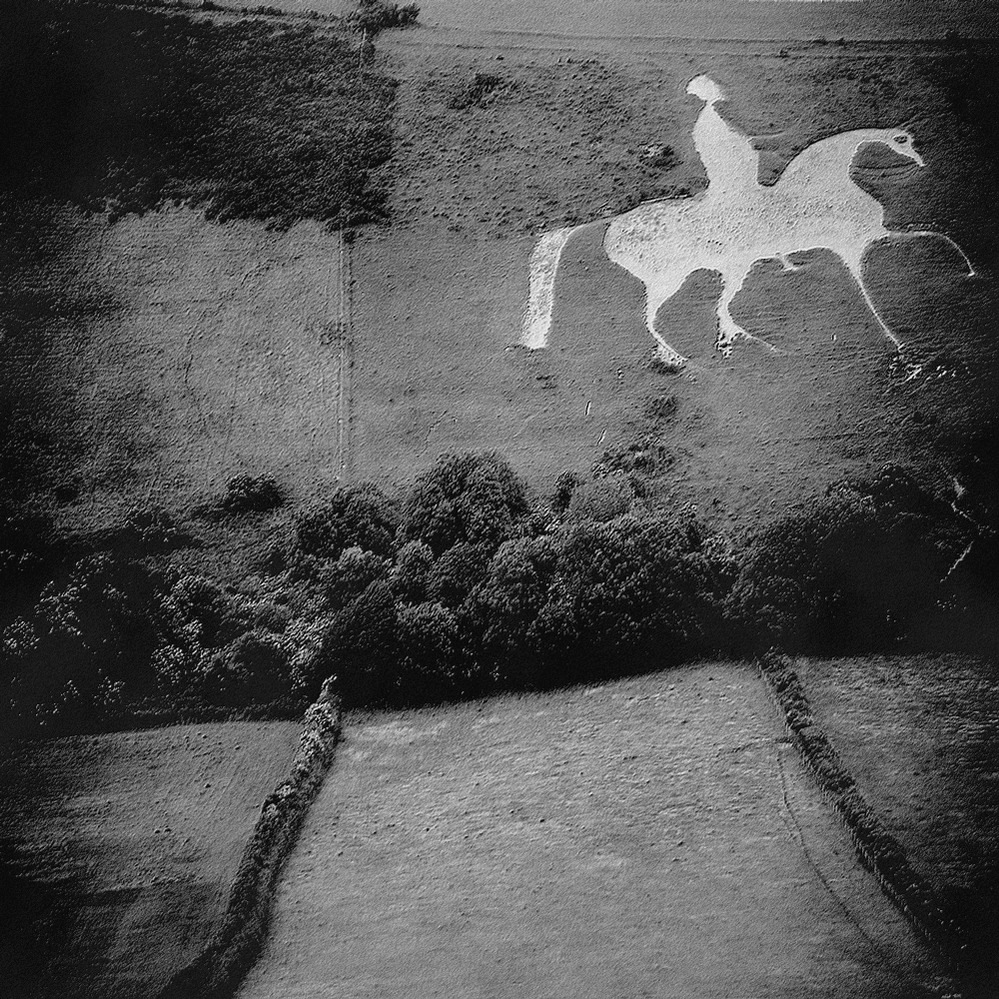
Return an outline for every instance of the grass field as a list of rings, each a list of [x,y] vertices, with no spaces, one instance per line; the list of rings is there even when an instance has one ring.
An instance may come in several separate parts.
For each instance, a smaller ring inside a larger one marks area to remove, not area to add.
[[[285,776],[298,741],[299,725],[281,722],[192,725],[137,732],[64,738],[29,744],[1,763],[0,836],[17,881],[4,907],[4,980],[0,994],[16,999],[64,996],[128,999],[151,995],[198,953],[226,906],[228,891],[262,801]]]
[[[826,731],[863,793],[904,849],[917,871],[943,896],[965,896],[971,918],[985,923],[968,928],[994,942],[996,885],[995,859],[999,850],[999,735],[999,672],[993,662],[952,655],[798,661],[795,665],[805,685],[819,725]],[[992,988],[999,984],[992,945]]]
[[[67,370],[65,413],[89,439],[80,464],[62,470],[62,482],[73,485],[81,498],[62,513],[72,523],[100,522],[114,509],[146,496],[174,509],[222,492],[228,479],[239,473],[274,475],[292,491],[302,483],[303,493],[343,477],[346,443],[340,416],[347,359],[344,337],[346,263],[340,239],[307,222],[286,233],[276,233],[250,222],[207,223],[199,212],[181,208],[107,224],[101,219],[79,223],[84,237],[78,251],[79,280],[112,290],[116,306],[71,338],[55,342],[49,363]]]
[[[904,923],[853,859],[849,841],[805,776],[754,670],[738,665],[710,665],[547,695],[510,697],[446,708],[352,718],[336,764],[287,867],[266,952],[241,993],[243,999],[331,994],[390,995],[779,996],[912,997],[945,987]]]

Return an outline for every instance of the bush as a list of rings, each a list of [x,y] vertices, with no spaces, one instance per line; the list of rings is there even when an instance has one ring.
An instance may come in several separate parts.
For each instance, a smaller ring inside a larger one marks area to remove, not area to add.
[[[118,559],[140,559],[146,556],[168,552],[191,544],[193,539],[187,530],[172,513],[156,506],[146,507],[135,506],[129,510],[121,522],[97,532],[88,540],[88,547],[99,553],[113,553]]]
[[[390,562],[373,553],[357,546],[353,546],[344,550],[337,561],[322,570],[319,579],[328,605],[333,608],[341,608],[360,595],[371,583],[388,579]]]
[[[369,585],[362,594],[343,609],[332,616],[323,638],[311,683],[320,683],[325,676],[336,676],[336,688],[347,706],[356,706],[383,702],[389,697],[394,686],[398,633],[397,611],[390,589],[385,582],[378,581]]]
[[[969,543],[969,529],[946,505],[926,494],[905,472],[890,467],[868,481],[838,483],[807,511],[786,516],[755,538],[744,553],[741,572],[729,600],[730,613],[744,626],[743,641],[762,647],[776,644],[786,649],[837,652],[891,650],[914,635],[949,627],[940,599],[954,593],[950,572]]]
[[[482,107],[486,105],[490,96],[510,86],[503,78],[492,74],[477,72],[469,83],[449,101],[451,109],[462,110],[471,107]]]
[[[205,696],[211,701],[233,707],[272,702],[288,694],[291,688],[288,649],[279,636],[260,630],[252,630],[241,635],[213,657],[205,679]]]
[[[483,577],[491,555],[490,546],[458,543],[446,551],[431,568],[427,577],[426,590],[428,600],[440,603],[452,608],[457,606],[468,596]]]
[[[437,603],[422,603],[400,609],[398,617],[398,669],[396,698],[404,702],[423,702],[444,700],[461,693],[464,679],[463,660],[459,631],[455,615],[451,610]]]
[[[571,519],[607,522],[627,513],[630,509],[634,498],[633,490],[627,480],[619,475],[583,482],[573,490],[567,512]]]
[[[661,394],[663,395],[651,396],[646,399],[643,408],[644,415],[655,424],[668,424],[673,422],[676,417],[678,406],[677,398],[671,394]]]
[[[73,564],[67,578],[47,584],[30,612],[11,623],[4,631],[0,651],[0,681],[5,689],[4,698],[16,716],[29,721],[43,704],[57,708],[62,715],[92,713],[108,700],[107,689],[115,689],[120,697],[124,687],[131,696],[141,696],[155,686],[149,664],[156,643],[155,610],[163,584],[159,576],[143,564],[102,554],[88,556]]]
[[[350,15],[349,20],[355,30],[363,31],[370,35],[376,34],[379,30],[411,26],[417,21],[420,9],[417,4],[402,5],[385,3],[381,0],[360,0],[358,9]]]
[[[310,508],[295,518],[295,528],[299,547],[307,554],[327,559],[337,559],[347,547],[356,546],[384,557],[394,554],[398,515],[394,505],[375,485],[338,488],[327,503]]]
[[[517,523],[529,510],[524,488],[504,458],[494,453],[451,455],[442,456],[432,469],[418,477],[404,504],[402,519],[402,532],[405,539],[423,541],[438,555],[459,543],[496,547],[512,533]]]
[[[578,474],[572,471],[565,471],[558,476],[552,496],[551,505],[554,512],[560,516],[568,510],[575,491],[584,481]]]
[[[284,495],[278,484],[272,477],[264,475],[260,476],[239,475],[231,479],[227,485],[226,492],[220,503],[222,509],[229,513],[263,512],[282,506],[285,500]]]
[[[231,642],[250,626],[248,609],[242,606],[213,579],[198,574],[184,574],[177,577],[160,602],[159,619],[161,632],[183,647],[193,642],[205,648],[218,648]]]
[[[501,546],[490,562],[484,579],[471,594],[462,610],[463,621],[477,655],[483,663],[488,663],[494,678],[503,682],[532,682],[539,650],[535,625],[540,613],[548,601],[550,587],[558,565],[559,549],[551,538],[509,540]]]
[[[672,463],[672,458],[663,445],[653,438],[643,438],[608,448],[593,468],[594,478],[615,474],[636,475],[652,477]]]
[[[433,553],[429,546],[420,541],[409,541],[400,549],[390,575],[390,584],[395,597],[403,603],[415,604],[422,603],[426,598],[428,576],[434,560]]]

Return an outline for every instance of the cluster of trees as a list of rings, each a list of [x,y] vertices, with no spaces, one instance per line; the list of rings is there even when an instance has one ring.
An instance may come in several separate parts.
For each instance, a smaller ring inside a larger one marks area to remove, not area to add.
[[[382,217],[386,192],[372,182],[372,170],[389,157],[394,81],[359,62],[347,36],[311,24],[281,25],[251,18],[222,25],[176,13],[55,0],[13,0],[13,10],[5,10],[5,38],[0,60],[0,112],[6,136],[0,155],[0,186],[23,193],[67,200],[94,211],[141,212],[176,199],[204,207],[211,218],[255,218],[283,228],[309,217],[340,227]]]
[[[138,515],[85,552],[63,553],[61,567],[4,627],[0,641],[0,676],[9,713],[24,725],[110,717],[142,699],[206,708],[304,704],[331,675],[347,706],[459,698],[504,687],[533,688],[612,676],[710,654],[745,656],[770,647],[826,653],[917,648],[995,648],[995,541],[952,506],[928,495],[899,469],[888,469],[866,482],[837,484],[815,502],[738,544],[705,528],[691,510],[663,510],[644,500],[640,476],[618,470],[622,453],[614,452],[597,464],[591,477],[562,476],[549,503],[533,504],[510,466],[497,454],[444,456],[397,499],[370,485],[339,488],[325,501],[292,514],[290,540],[261,555],[259,587],[252,594],[177,565],[162,554],[185,543],[184,532],[164,516]],[[217,516],[248,516],[281,502],[274,482],[240,477],[218,502]],[[2,562],[8,583],[29,576],[39,533],[7,529]],[[575,502],[608,482],[626,508]]]

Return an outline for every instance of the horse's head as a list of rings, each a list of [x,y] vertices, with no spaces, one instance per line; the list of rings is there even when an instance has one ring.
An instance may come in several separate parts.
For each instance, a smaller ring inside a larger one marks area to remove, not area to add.
[[[912,135],[904,129],[900,128],[882,130],[878,137],[886,145],[896,153],[911,159],[921,167],[926,165],[920,154],[914,148]]]

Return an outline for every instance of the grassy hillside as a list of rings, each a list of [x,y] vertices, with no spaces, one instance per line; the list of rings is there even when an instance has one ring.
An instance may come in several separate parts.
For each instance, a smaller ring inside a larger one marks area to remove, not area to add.
[[[667,480],[675,500],[692,499],[710,517],[713,504],[742,521],[780,511],[809,487],[901,457],[943,483],[956,446],[979,424],[996,419],[991,390],[996,361],[988,318],[994,307],[995,220],[988,209],[994,143],[969,79],[989,91],[986,49],[944,45],[648,43],[564,49],[522,39],[485,37],[474,47],[453,45],[446,35],[415,31],[387,38],[379,46],[400,83],[395,120],[400,143],[392,163],[391,228],[362,236],[356,258],[357,378],[356,474],[389,482],[418,469],[448,448],[501,447],[533,481],[546,487],[565,466],[584,470],[604,449],[650,432],[642,410],[649,397],[670,392],[678,401],[676,424],[660,434],[676,458]],[[821,137],[848,128],[908,124],[928,165],[921,170],[892,170],[871,156],[858,161],[854,178],[886,206],[888,227],[940,229],[964,245],[982,276],[966,280],[957,255],[940,240],[885,242],[870,249],[866,271],[875,301],[906,344],[906,361],[922,370],[909,382],[843,266],[827,253],[810,254],[794,274],[761,262],[733,306],[738,322],[781,349],[775,355],[745,340],[727,360],[713,351],[715,278],[699,273],[658,316],[658,327],[692,359],[686,373],[668,379],[647,370],[653,344],[642,324],[642,286],[603,254],[600,226],[572,238],[559,269],[550,348],[532,356],[516,348],[527,297],[527,260],[539,232],[607,216],[648,198],[699,190],[706,182],[689,137],[700,103],[682,93],[687,79],[709,72],[731,96],[722,113],[760,142],[763,177],[773,179],[796,152]],[[653,167],[642,152],[657,143],[672,148],[675,158]]]
[[[949,483],[969,434],[994,423],[994,212],[994,129],[988,124],[995,56],[976,42],[733,42],[576,39],[565,48],[537,38],[484,35],[473,44],[425,27],[379,35],[376,70],[335,22],[98,8],[54,6],[66,25],[62,35],[38,24],[46,5],[28,5],[4,98],[14,125],[4,169],[4,414],[12,431],[3,444],[9,494],[54,505],[67,526],[86,526],[119,512],[139,496],[175,509],[207,498],[237,472],[273,474],[296,500],[343,480],[402,484],[448,449],[499,448],[544,492],[563,469],[586,471],[604,450],[653,434],[672,454],[661,485],[666,502],[694,502],[715,522],[741,525],[778,514],[803,493],[901,458],[941,488]],[[683,93],[687,79],[710,72],[729,93],[724,115],[759,142],[764,177],[774,178],[794,153],[831,132],[860,126],[908,124],[928,165],[920,172],[869,157],[858,162],[855,179],[886,205],[890,226],[944,230],[967,250],[981,276],[965,280],[954,252],[939,240],[885,242],[870,250],[866,274],[879,308],[906,343],[906,367],[891,368],[892,352],[846,272],[830,254],[810,254],[796,273],[760,263],[733,305],[737,320],[781,350],[777,355],[743,341],[727,360],[713,351],[715,278],[700,272],[661,313],[658,325],[692,361],[680,377],[649,370],[652,341],[642,326],[642,286],[605,257],[600,224],[571,239],[559,273],[551,348],[533,356],[517,348],[533,241],[550,227],[604,219],[648,199],[700,191],[706,181],[690,138],[699,103]],[[110,44],[123,52],[117,71],[139,81],[119,109],[100,52]],[[677,399],[676,418],[667,425],[646,419],[649,402],[668,394]],[[322,228],[377,218],[384,222],[343,243]],[[28,70],[52,81],[27,94]],[[69,204],[108,212],[83,218]]]
[[[790,748],[782,743],[775,713],[754,672],[742,666],[713,665],[541,696],[496,699],[447,709],[356,717],[348,725],[340,757],[312,811],[278,897],[275,924],[266,952],[244,988],[246,997],[307,995],[315,992],[521,995],[525,990],[554,995],[713,995],[887,997],[929,995],[941,984],[908,930],[853,860],[848,839],[824,809]]]
[[[268,471],[293,480],[289,467],[317,470],[302,477],[309,486],[343,475],[345,438],[346,306],[350,270],[336,231],[383,214],[385,192],[371,173],[388,155],[392,80],[368,67],[343,25],[281,22],[271,18],[221,18],[94,4],[38,2],[18,2],[4,23],[0,109],[9,126],[0,167],[1,398],[8,432],[2,444],[4,491],[9,500],[61,506],[71,526],[91,526],[142,496],[175,508],[223,484],[238,471]]]
[[[178,726],[144,732],[60,739],[30,744],[0,762],[0,838],[4,855],[4,926],[0,945],[5,973],[0,993],[13,999],[67,995],[124,999],[152,995],[198,953],[224,910],[241,855],[263,799],[287,772],[299,736],[298,724],[280,723]]]

